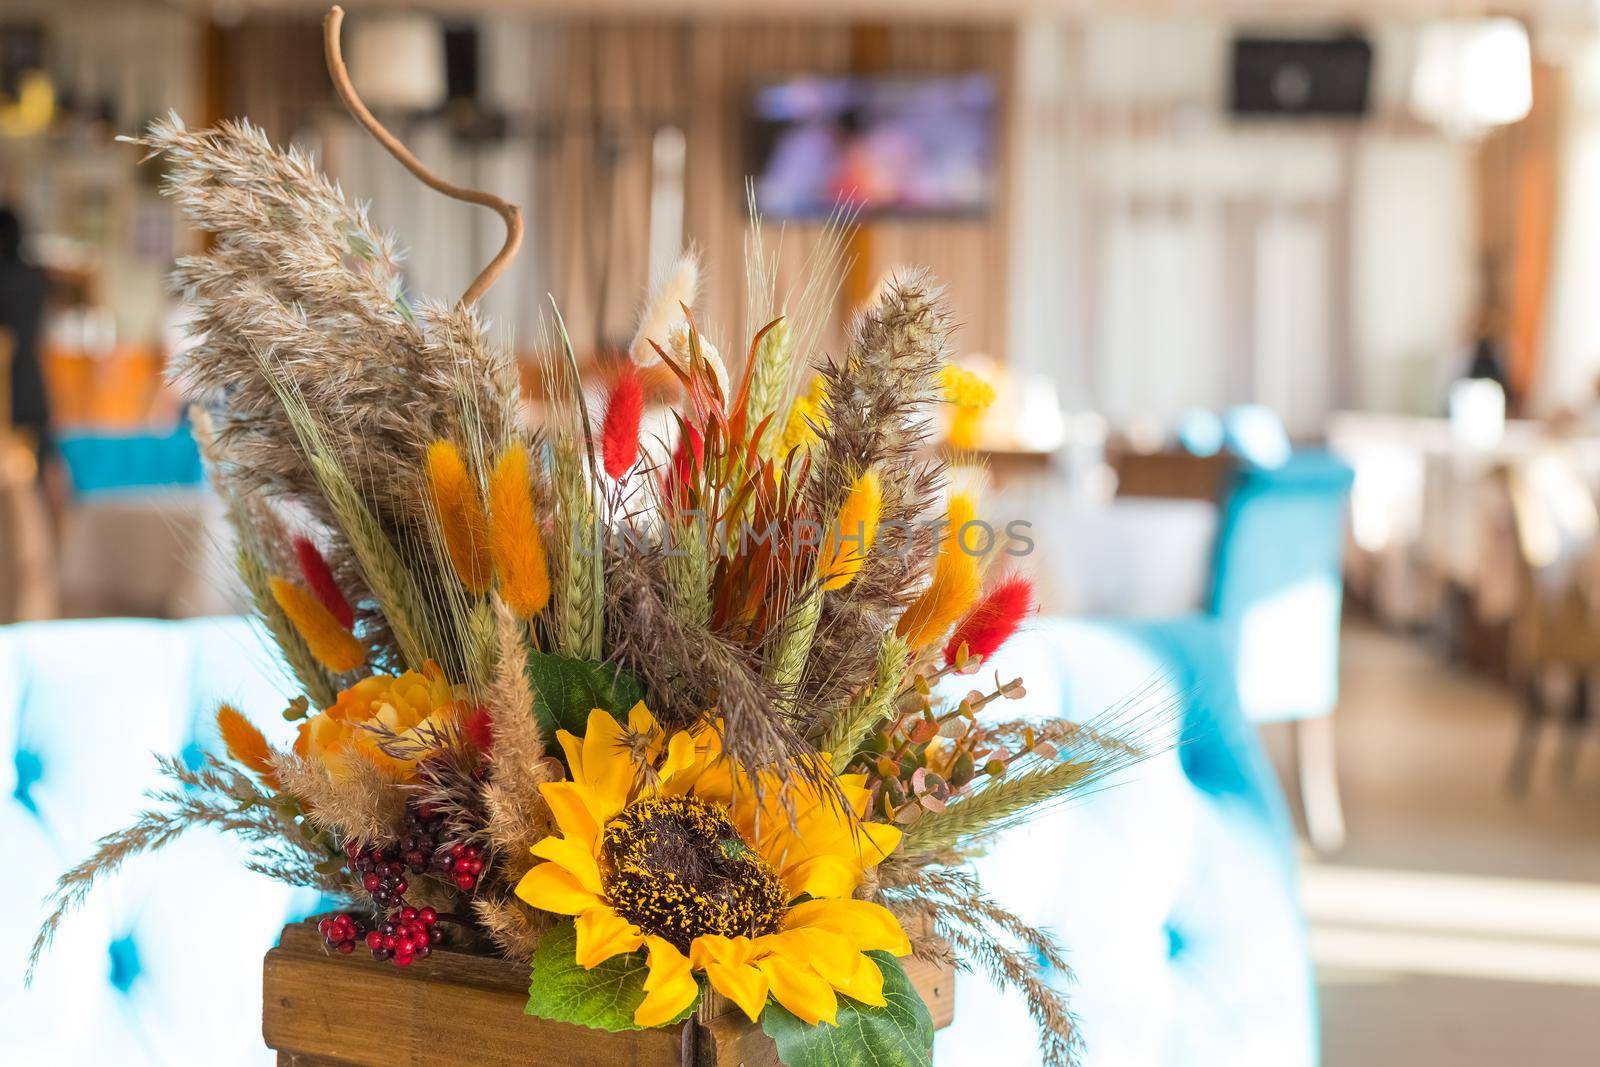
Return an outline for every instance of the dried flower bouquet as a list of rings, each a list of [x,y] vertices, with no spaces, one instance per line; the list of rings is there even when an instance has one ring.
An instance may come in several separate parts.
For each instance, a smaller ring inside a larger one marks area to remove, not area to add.
[[[975,673],[1032,610],[1025,579],[985,575],[985,557],[969,549],[978,496],[927,448],[932,405],[981,406],[985,387],[946,362],[950,315],[926,274],[902,274],[855,321],[842,357],[816,354],[838,235],[792,298],[780,298],[755,226],[747,259],[753,336],[729,365],[692,315],[697,265],[685,259],[649,300],[618,378],[594,416],[556,312],[544,372],[550,418],[538,432],[523,429],[515,361],[488,343],[473,305],[517,249],[521,216],[501,199],[438,181],[365,111],[343,72],[337,7],[327,20],[329,69],[352,112],[426,183],[502,213],[507,245],[457,304],[410,303],[391,242],[299,152],[278,150],[246,122],[191,132],[173,117],[138,141],[167,165],[165,189],[215,242],[177,270],[200,338],[173,372],[196,395],[203,448],[238,535],[238,567],[256,610],[304,693],[284,713],[300,727],[292,750],[277,750],[232,707],[216,713],[229,758],[195,770],[165,762],[175,788],[62,880],[34,958],[98,877],[193,826],[223,827],[252,841],[259,871],[348,899],[350,910],[320,924],[328,948],[418,966],[442,940],[530,965],[529,1015],[612,1030],[675,1025],[715,990],[772,1036],[785,1064],[930,1064],[932,1026],[898,959],[911,954],[980,967],[1027,995],[1049,1064],[1072,1062],[1077,1044],[1064,997],[1039,971],[1065,964],[1051,939],[986,898],[966,863],[988,836],[1139,757],[1138,750],[1087,728],[998,715],[1019,680],[949,699],[949,677]],[[669,447],[643,433],[643,366],[660,364],[682,390]]]

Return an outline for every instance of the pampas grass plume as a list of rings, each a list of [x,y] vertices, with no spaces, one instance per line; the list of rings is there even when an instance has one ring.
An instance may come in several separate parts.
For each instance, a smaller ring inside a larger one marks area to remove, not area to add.
[[[330,567],[314,543],[305,537],[296,537],[293,542],[302,575],[314,594],[322,604],[339,622],[347,630],[354,629],[354,610],[339,587]]]
[[[461,584],[476,596],[487,592],[492,574],[487,542],[488,524],[479,495],[460,453],[453,443],[445,440],[436,440],[427,447],[426,462],[429,491],[447,554]]]
[[[643,389],[636,366],[630,361],[625,365],[610,395],[605,414],[602,433],[602,453],[605,472],[613,479],[619,479],[634,466],[638,459],[640,426],[644,404]]]
[[[275,576],[268,580],[273,598],[301,636],[314,657],[326,668],[335,673],[345,673],[361,667],[367,661],[364,647],[322,604],[307,588]]]
[[[529,461],[526,447],[519,442],[508,446],[495,465],[489,485],[490,509],[489,547],[494,566],[499,575],[501,596],[516,615],[527,619],[543,610],[550,600],[552,588],[543,537],[535,516],[529,481]]]
[[[964,644],[971,655],[987,658],[1002,646],[1016,631],[1023,620],[1035,607],[1032,582],[1024,576],[1014,575],[1003,580],[987,593],[959,624],[946,645],[943,656],[947,665],[955,663]]]

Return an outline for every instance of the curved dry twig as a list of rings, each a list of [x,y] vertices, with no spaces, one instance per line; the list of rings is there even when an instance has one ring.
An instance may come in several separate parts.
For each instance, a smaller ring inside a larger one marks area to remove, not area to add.
[[[385,149],[423,183],[449,197],[495,210],[506,224],[507,236],[498,254],[476,277],[461,298],[461,304],[470,307],[476,304],[516,256],[523,238],[523,223],[520,208],[490,193],[453,184],[436,176],[375,118],[357,94],[344,63],[340,43],[340,32],[344,15],[343,9],[335,4],[324,19],[324,40],[326,66],[335,88],[348,111]]]

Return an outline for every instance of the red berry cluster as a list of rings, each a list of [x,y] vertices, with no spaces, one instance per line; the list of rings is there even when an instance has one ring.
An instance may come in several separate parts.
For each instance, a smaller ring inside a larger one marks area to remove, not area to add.
[[[465,893],[475,889],[484,867],[484,862],[481,850],[475,845],[459,843],[452,846],[444,857],[437,860],[437,866],[452,878],[457,888]]]
[[[398,849],[391,847],[383,849],[372,848],[362,849],[352,843],[346,846],[346,853],[353,873],[357,875],[363,888],[380,908],[386,911],[402,904],[409,885],[405,877],[405,868]]]
[[[324,918],[318,922],[318,929],[328,947],[343,954],[348,954],[352,952],[357,941],[366,936],[369,944],[371,935],[364,935],[364,928],[356,918],[348,914],[343,913]]]
[[[396,966],[404,967],[419,959],[426,958],[440,938],[440,932],[436,926],[438,919],[435,909],[428,907],[419,909],[404,905],[388,920],[366,935],[365,941],[375,959],[382,961],[392,960]]]
[[[443,827],[443,818],[430,804],[408,805],[405,815],[404,829],[400,844],[400,855],[413,874],[424,874],[432,865],[440,846],[440,833]]]

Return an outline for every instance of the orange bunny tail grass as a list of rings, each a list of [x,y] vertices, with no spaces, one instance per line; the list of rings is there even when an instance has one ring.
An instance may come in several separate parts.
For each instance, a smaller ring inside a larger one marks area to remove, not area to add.
[[[966,646],[967,654],[987,658],[1002,646],[1016,631],[1024,619],[1036,607],[1032,583],[1027,577],[1014,575],[1003,580],[987,593],[959,625],[943,649],[946,665],[954,664],[960,655],[962,646]]]
[[[530,487],[528,454],[524,445],[515,442],[505,450],[494,468],[489,487],[490,505],[489,548],[494,567],[500,576],[500,595],[517,616],[528,618],[543,610],[551,598],[551,583],[543,537],[535,517]]]
[[[487,541],[488,523],[479,494],[459,450],[450,441],[436,440],[429,445],[426,454],[426,467],[430,497],[446,552],[453,568],[463,586],[477,596],[488,590],[493,575]]]
[[[947,512],[947,527],[930,585],[902,616],[896,630],[912,650],[921,649],[939,639],[967,612],[981,591],[981,572],[978,557],[967,551],[962,542],[962,530],[977,517],[974,498],[970,493],[958,492],[951,496]]]
[[[354,611],[339,586],[327,562],[313,542],[305,537],[296,537],[294,541],[294,547],[303,577],[322,604],[347,631],[354,628]]]
[[[263,783],[276,790],[279,784],[273,761],[273,752],[263,735],[247,718],[231,705],[221,704],[216,714],[216,722],[227,753],[235,762],[255,773]]]
[[[625,364],[610,395],[605,414],[602,435],[602,453],[605,472],[613,479],[619,479],[636,464],[639,452],[639,435],[644,403],[643,389],[636,365],[631,360]]]
[[[322,604],[309,589],[278,577],[270,577],[269,586],[274,599],[300,635],[313,655],[324,667],[335,673],[344,673],[355,670],[366,662],[366,652],[361,644]]]
[[[838,515],[833,534],[824,557],[828,561],[820,572],[824,590],[837,590],[849,585],[860,570],[875,540],[882,509],[883,496],[880,478],[875,470],[869,469],[854,482]]]

